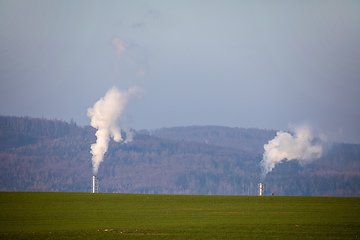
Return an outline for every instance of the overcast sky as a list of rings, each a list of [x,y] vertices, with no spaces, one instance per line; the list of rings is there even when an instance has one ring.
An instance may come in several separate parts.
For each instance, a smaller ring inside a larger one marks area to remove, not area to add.
[[[80,125],[86,125],[91,122],[86,113],[88,109],[114,85],[123,90],[136,86],[147,92],[143,98],[134,101],[128,106],[121,125],[137,129],[153,129],[163,127],[197,125],[219,125],[233,127],[252,127],[281,130],[286,130],[293,125],[306,124],[325,134],[332,140],[360,143],[360,1],[153,1],[72,1],[60,0],[28,1],[0,0],[0,115],[43,117],[68,121],[72,119]]]

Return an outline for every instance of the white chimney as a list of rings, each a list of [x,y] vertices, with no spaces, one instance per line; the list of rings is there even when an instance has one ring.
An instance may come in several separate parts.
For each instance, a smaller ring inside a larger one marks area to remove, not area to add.
[[[259,183],[258,186],[258,190],[259,196],[263,196],[265,191],[265,184],[261,183]]]
[[[92,176],[92,193],[98,193],[99,191],[99,182],[97,178],[95,177],[97,176]]]

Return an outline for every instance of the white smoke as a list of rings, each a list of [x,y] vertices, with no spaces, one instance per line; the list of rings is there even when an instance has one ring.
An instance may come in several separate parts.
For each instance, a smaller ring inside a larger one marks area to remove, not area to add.
[[[121,57],[124,52],[125,52],[127,48],[126,49],[126,44],[121,38],[115,37],[113,39],[112,37],[111,44],[114,46],[119,57]]]
[[[306,126],[295,128],[294,135],[286,132],[280,131],[276,132],[276,137],[264,145],[264,151],[263,158],[260,164],[262,168],[262,175],[263,179],[269,171],[270,173],[275,166],[275,165],[286,159],[288,161],[296,159],[301,165],[303,165],[317,158],[321,157],[323,149],[321,141],[316,141],[310,128]]]
[[[87,116],[91,118],[91,126],[97,129],[96,136],[97,138],[96,143],[92,144],[91,147],[93,169],[93,173],[96,174],[98,170],[100,164],[103,160],[104,155],[108,149],[108,145],[111,137],[117,142],[123,141],[121,134],[121,129],[117,126],[117,122],[121,116],[123,112],[125,107],[132,96],[138,95],[142,93],[142,91],[136,87],[131,88],[126,91],[119,91],[115,86],[107,91],[106,95],[95,103],[93,107],[88,109]],[[131,137],[124,141],[126,142],[131,141],[132,137],[132,133],[128,135]]]
[[[124,130],[126,134],[126,138],[124,142],[124,143],[128,143],[133,141],[133,138],[135,133],[130,129],[126,129]]]

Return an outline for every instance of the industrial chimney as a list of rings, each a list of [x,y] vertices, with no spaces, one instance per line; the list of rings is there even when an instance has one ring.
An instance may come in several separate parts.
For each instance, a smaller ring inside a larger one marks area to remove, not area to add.
[[[265,191],[265,184],[263,183],[259,183],[258,186],[258,192],[259,196],[263,196]]]
[[[99,181],[96,177],[95,175],[93,176],[92,177],[92,193],[98,193],[99,191]]]

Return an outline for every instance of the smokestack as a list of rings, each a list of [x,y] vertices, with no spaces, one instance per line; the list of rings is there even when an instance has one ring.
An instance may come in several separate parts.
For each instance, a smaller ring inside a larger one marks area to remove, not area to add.
[[[263,183],[259,183],[258,186],[258,192],[259,196],[263,196],[265,192],[265,184]]]
[[[99,191],[99,182],[95,175],[93,176],[92,177],[92,193],[98,193]]]

